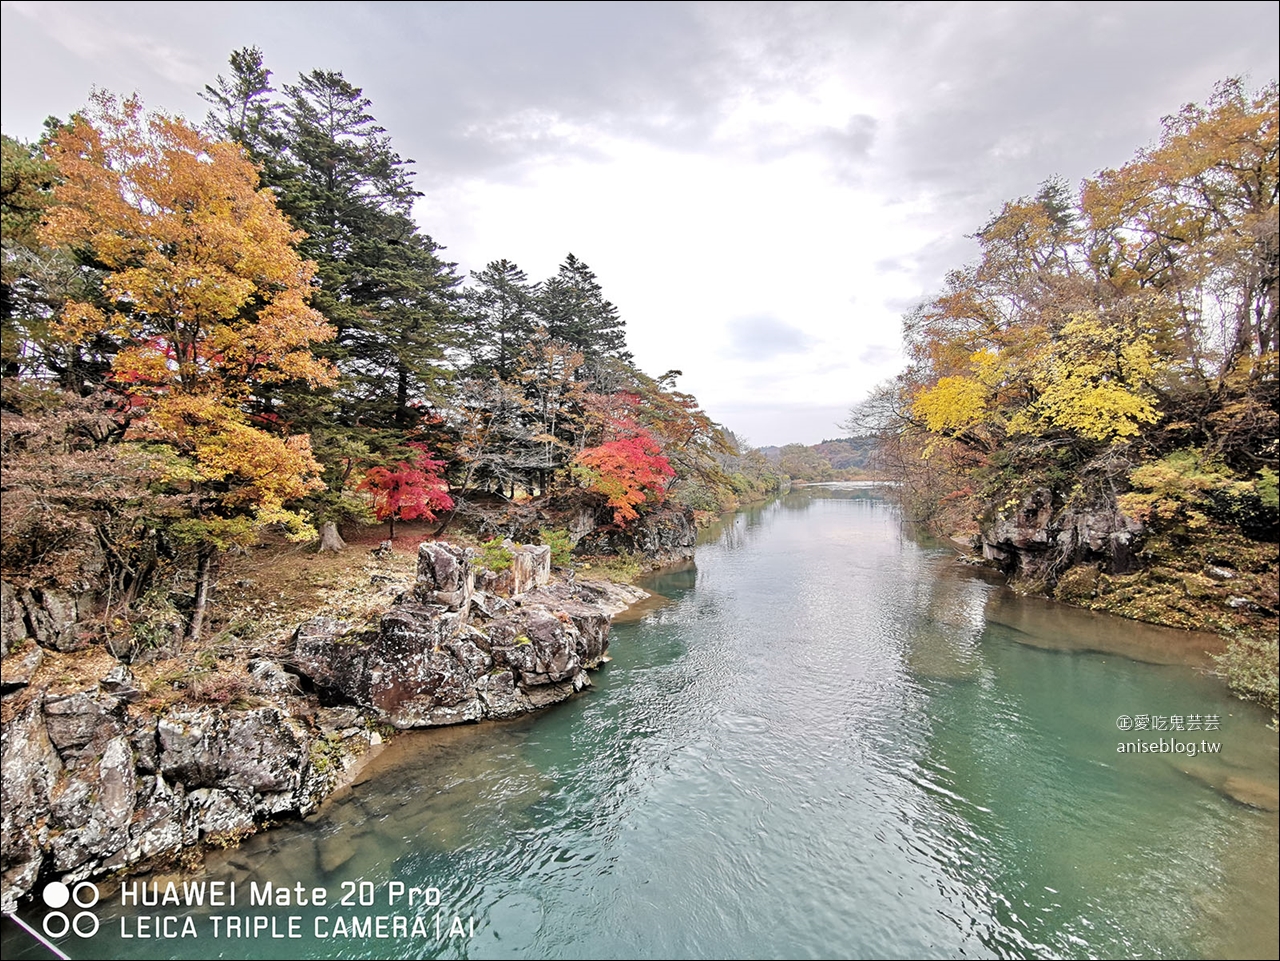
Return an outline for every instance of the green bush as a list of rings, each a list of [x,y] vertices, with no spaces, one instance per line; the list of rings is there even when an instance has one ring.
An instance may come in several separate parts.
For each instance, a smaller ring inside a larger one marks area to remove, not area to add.
[[[645,557],[637,553],[625,553],[616,555],[603,555],[592,559],[584,568],[597,576],[619,583],[630,583],[646,571]]]
[[[1121,509],[1145,524],[1185,536],[1208,528],[1211,521],[1234,525],[1252,537],[1271,540],[1277,520],[1276,473],[1266,468],[1259,472],[1256,480],[1240,479],[1221,463],[1195,449],[1174,451],[1160,460],[1142,465],[1131,472],[1129,478],[1134,490],[1118,499]]]
[[[1277,672],[1277,663],[1280,656],[1280,646],[1275,639],[1245,638],[1235,637],[1229,639],[1226,652],[1217,658],[1218,668],[1232,689],[1242,697],[1260,702],[1275,712],[1277,708],[1280,683]]]
[[[504,546],[500,537],[496,536],[490,540],[481,544],[479,562],[481,566],[495,573],[499,573],[510,568],[513,562],[513,553]]]
[[[567,529],[553,528],[539,528],[538,535],[540,544],[551,549],[551,563],[560,566],[569,566],[572,561],[572,551],[573,547],[571,535]]]

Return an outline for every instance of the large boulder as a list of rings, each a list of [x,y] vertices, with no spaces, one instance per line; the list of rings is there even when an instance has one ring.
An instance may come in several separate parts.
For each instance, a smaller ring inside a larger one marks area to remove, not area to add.
[[[167,781],[180,783],[189,791],[198,788],[218,789],[241,795],[256,814],[267,815],[290,811],[306,812],[312,806],[302,792],[309,756],[310,736],[298,721],[276,707],[262,707],[246,711],[209,709],[174,712],[158,721],[159,772]]]
[[[329,704],[349,703],[373,709],[385,722],[402,729],[469,722],[488,716],[510,716],[566,697],[586,686],[585,669],[599,665],[607,645],[610,613],[593,603],[590,589],[550,584],[550,549],[542,546],[512,547],[513,563],[503,574],[515,600],[498,603],[491,594],[474,591],[476,572],[465,549],[442,543],[426,543],[419,550],[419,580],[380,619],[376,628],[363,630],[329,618],[316,618],[299,627],[287,665]],[[484,624],[483,630],[469,622],[468,613]],[[491,589],[495,582],[486,575],[483,580]]]
[[[611,611],[605,599],[614,595],[610,588],[590,583],[583,583],[571,588],[564,585],[549,586],[529,593],[523,600],[525,610],[542,610],[550,612],[563,623],[566,617],[575,654],[581,666],[588,669],[597,667],[606,652],[611,624]]]
[[[567,615],[560,616],[544,608],[525,608],[511,615],[500,618],[489,625],[488,634],[491,653],[496,667],[507,667],[513,670],[517,682],[525,689],[567,680],[582,670],[582,663],[578,653],[578,632]]]
[[[101,757],[108,740],[125,733],[128,722],[124,712],[126,702],[120,697],[94,690],[59,696],[48,695],[44,698],[43,705],[48,736],[64,761],[73,765],[83,758]]]
[[[427,542],[420,545],[419,552],[415,593],[422,602],[443,604],[448,609],[466,614],[475,585],[475,576],[468,551],[464,548],[441,542]]]
[[[450,611],[441,605],[420,603],[410,596],[382,617],[377,630],[360,633],[342,633],[342,625],[327,619],[316,619],[299,628],[289,666],[308,680],[328,703],[349,703],[373,708],[393,726],[404,728],[477,720],[483,713],[475,688],[475,677],[490,667],[488,655],[472,639],[460,635],[460,612]]]
[[[511,563],[505,570],[498,572],[486,571],[481,576],[481,582],[485,591],[492,594],[518,596],[549,583],[551,570],[551,547],[536,545],[513,546],[508,543],[507,548],[511,555]]]

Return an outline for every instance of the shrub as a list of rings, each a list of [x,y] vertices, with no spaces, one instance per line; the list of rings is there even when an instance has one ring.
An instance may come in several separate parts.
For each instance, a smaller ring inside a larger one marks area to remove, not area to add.
[[[1217,658],[1218,669],[1236,693],[1245,698],[1258,701],[1270,708],[1274,713],[1277,709],[1280,680],[1277,673],[1277,663],[1280,656],[1280,646],[1275,638],[1267,640],[1256,638],[1247,639],[1235,637],[1229,639],[1226,652]]]
[[[481,544],[479,562],[483,567],[495,573],[499,573],[510,568],[513,562],[513,555],[510,550],[505,547],[500,537],[496,536],[490,540]]]
[[[569,566],[572,561],[572,553],[573,545],[571,535],[567,529],[557,528],[539,528],[538,535],[540,544],[551,548],[551,560],[554,565],[563,566]]]

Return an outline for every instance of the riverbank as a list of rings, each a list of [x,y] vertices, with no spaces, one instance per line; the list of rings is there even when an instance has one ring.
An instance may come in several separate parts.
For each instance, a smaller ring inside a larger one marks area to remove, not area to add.
[[[1275,715],[1280,697],[1277,638],[1280,627],[1280,576],[1274,530],[1251,537],[1216,521],[1170,534],[1125,513],[1114,490],[1091,505],[1065,501],[1048,488],[1038,488],[1025,497],[1011,499],[1002,506],[970,495],[917,522],[958,554],[963,563],[996,571],[1014,591],[1134,621],[1216,637],[1213,669],[1236,696],[1262,704]],[[911,508],[910,498],[904,498],[904,511]]]
[[[589,672],[604,659],[612,616],[648,594],[606,581],[552,575],[549,547],[512,547],[500,572],[476,567],[468,549],[443,543],[423,543],[411,578],[395,558],[384,558],[360,590],[348,582],[328,612],[308,618],[285,639],[263,635],[257,647],[221,659],[215,647],[177,664],[126,666],[101,650],[58,653],[30,643],[5,657],[4,739],[3,906],[9,912],[40,878],[73,882],[173,862],[193,864],[206,848],[234,845],[266,823],[309,815],[397,730],[517,716],[561,701],[590,686]]]

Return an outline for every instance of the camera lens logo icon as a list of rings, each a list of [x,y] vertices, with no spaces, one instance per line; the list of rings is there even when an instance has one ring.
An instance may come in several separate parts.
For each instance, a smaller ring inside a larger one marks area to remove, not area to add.
[[[71,886],[59,881],[47,883],[41,896],[49,910],[45,915],[42,926],[45,934],[52,938],[61,938],[72,932],[83,939],[93,937],[99,929],[99,919],[90,909],[98,903],[100,895],[97,886],[90,882],[83,881]],[[81,909],[72,916],[62,910],[70,904]]]

